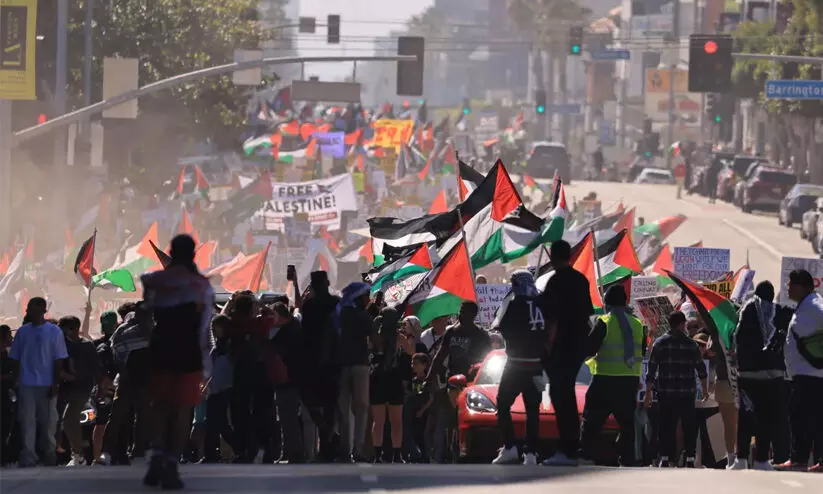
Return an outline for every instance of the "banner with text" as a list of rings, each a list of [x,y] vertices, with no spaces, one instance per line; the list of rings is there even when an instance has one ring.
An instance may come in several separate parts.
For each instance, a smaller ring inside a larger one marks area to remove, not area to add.
[[[478,316],[476,320],[478,324],[489,325],[494,321],[497,311],[502,305],[504,297],[507,295],[511,288],[510,284],[480,284],[476,286],[476,293],[479,310]]]
[[[395,148],[397,151],[403,143],[408,140],[411,135],[415,121],[409,120],[400,120],[382,119],[373,122],[374,136],[372,143],[373,146],[387,148]]]
[[[718,280],[729,272],[730,268],[730,249],[687,247],[675,247],[673,255],[674,270],[676,274],[691,281],[702,282],[708,282]]]
[[[820,288],[823,286],[823,259],[804,258],[782,257],[781,268],[780,282],[777,288],[780,292],[779,297],[779,303],[792,306],[796,306],[795,302],[789,299],[786,288],[789,279],[789,275],[793,270],[802,269],[808,271],[811,275],[814,282],[815,290],[819,293],[823,294],[823,289]]]
[[[732,294],[734,288],[732,279],[727,281],[707,282],[703,282],[702,285],[707,288],[720,294],[727,298],[730,298]]]
[[[284,218],[293,217],[299,214],[304,213],[308,215],[308,220],[315,225],[325,225],[330,230],[339,229],[342,211],[357,211],[356,195],[351,174],[342,174],[325,179],[294,183],[281,183],[273,182],[273,200],[266,203],[262,212],[267,229],[274,230],[282,230]]]
[[[323,133],[319,132],[314,134],[317,144],[319,145],[322,156],[337,158],[344,158],[346,155],[345,136],[345,132],[327,132]]]

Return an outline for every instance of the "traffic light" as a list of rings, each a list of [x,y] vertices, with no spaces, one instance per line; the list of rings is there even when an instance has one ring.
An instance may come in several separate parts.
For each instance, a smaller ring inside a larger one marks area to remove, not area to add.
[[[417,120],[422,123],[424,123],[428,121],[427,116],[427,106],[425,100],[421,99],[420,102],[418,109],[418,115]]]
[[[48,120],[48,116],[44,113],[42,113],[38,115],[37,122],[38,125],[46,123]]]
[[[469,115],[471,112],[471,106],[470,99],[468,98],[463,98],[462,107],[462,113],[465,115]]]
[[[719,112],[720,107],[719,102],[720,95],[716,93],[710,93],[707,95],[706,106],[706,115],[711,122],[719,123],[723,120]]]
[[[571,55],[578,56],[582,54],[583,38],[584,32],[582,27],[571,27],[569,33],[569,54]]]
[[[733,59],[732,55],[733,47],[733,39],[731,35],[721,34],[714,35],[691,35],[689,47],[689,63],[688,86],[689,92],[723,93],[732,92],[732,77]]]
[[[328,15],[327,20],[327,44],[340,44],[340,15]]]
[[[546,91],[542,89],[535,90],[535,98],[536,112],[538,115],[542,115],[546,113]]]
[[[397,63],[397,95],[416,96],[421,96],[423,92],[424,59],[425,45],[425,39],[422,37],[410,36],[402,36],[398,38],[398,55],[414,55],[418,60],[407,62],[401,61]]]

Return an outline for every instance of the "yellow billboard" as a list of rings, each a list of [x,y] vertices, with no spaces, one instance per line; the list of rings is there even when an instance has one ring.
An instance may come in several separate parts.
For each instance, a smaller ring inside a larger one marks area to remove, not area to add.
[[[0,0],[0,99],[17,100],[36,100],[35,49],[37,0]]]

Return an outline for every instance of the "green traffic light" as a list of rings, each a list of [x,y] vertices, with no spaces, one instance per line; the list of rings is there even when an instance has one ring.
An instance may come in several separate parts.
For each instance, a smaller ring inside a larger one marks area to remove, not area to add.
[[[646,157],[651,157],[652,155],[652,153],[647,151],[645,154]]]
[[[538,114],[543,114],[545,111],[545,107],[542,105],[538,105],[540,106],[537,106],[536,110]]]
[[[466,116],[467,115],[470,113],[470,109],[468,108],[463,108],[463,112]]]
[[[572,45],[571,49],[573,54],[579,54],[580,52],[580,45]]]
[[[715,117],[715,121],[716,123],[720,123],[721,121],[721,117],[720,115],[716,115]]]
[[[418,102],[419,105],[423,105],[425,102],[425,100],[423,99],[419,99]]]

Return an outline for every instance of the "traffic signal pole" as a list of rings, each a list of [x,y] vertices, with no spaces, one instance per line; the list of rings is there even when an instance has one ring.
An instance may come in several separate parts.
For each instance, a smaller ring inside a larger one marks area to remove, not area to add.
[[[680,58],[679,42],[680,4],[680,0],[674,0],[673,5],[673,46],[672,50],[676,50],[674,55],[670,61],[669,92],[667,141],[665,150],[666,162],[667,168],[671,168],[672,155],[667,151],[674,141],[675,107],[675,87],[677,66]]]

